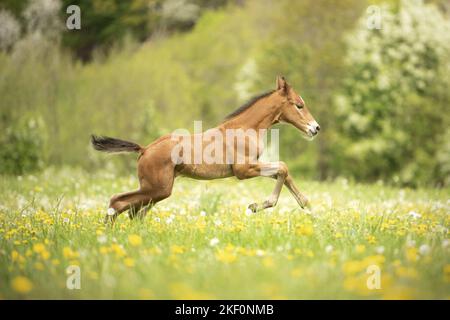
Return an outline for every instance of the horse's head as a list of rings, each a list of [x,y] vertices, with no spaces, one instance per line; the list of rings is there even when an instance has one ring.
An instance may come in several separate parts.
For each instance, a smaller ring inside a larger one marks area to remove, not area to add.
[[[286,81],[284,77],[278,75],[277,80],[277,91],[281,100],[280,101],[280,110],[279,121],[289,123],[296,127],[298,129],[304,134],[306,138],[312,140],[318,133],[320,127],[311,114],[306,106],[304,101]]]

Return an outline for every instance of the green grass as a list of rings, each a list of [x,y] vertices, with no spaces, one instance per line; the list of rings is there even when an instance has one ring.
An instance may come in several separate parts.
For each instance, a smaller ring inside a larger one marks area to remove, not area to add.
[[[448,299],[450,295],[450,246],[448,238],[450,199],[449,189],[398,189],[385,186],[355,184],[342,180],[324,183],[298,180],[298,185],[312,201],[313,209],[310,213],[299,209],[290,194],[284,189],[276,208],[249,215],[245,211],[247,205],[255,201],[262,201],[270,194],[275,182],[264,178],[242,181],[231,179],[212,181],[177,180],[172,196],[151,210],[144,221],[130,220],[123,214],[112,229],[104,227],[102,222],[110,196],[115,193],[135,189],[138,184],[134,176],[115,177],[107,172],[89,174],[72,169],[55,170],[49,169],[40,174],[17,177],[1,177],[0,186],[0,298],[74,298],[149,298],[154,299],[201,298],[286,299],[321,298],[329,299],[362,298],[390,299],[405,298],[431,298]],[[66,286],[68,265],[79,265],[81,272],[81,290],[69,290]],[[381,289],[368,290],[366,283],[369,276],[366,272],[368,265],[377,265],[381,272]]]

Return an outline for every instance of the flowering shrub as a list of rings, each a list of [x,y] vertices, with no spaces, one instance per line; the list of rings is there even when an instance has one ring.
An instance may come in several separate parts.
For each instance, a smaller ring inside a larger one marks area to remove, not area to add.
[[[390,179],[405,184],[428,182],[448,183],[442,168],[447,168],[450,158],[440,156],[438,162],[436,156],[446,142],[444,137],[449,123],[448,112],[450,73],[450,21],[443,16],[435,6],[422,4],[422,1],[402,1],[397,12],[384,7],[382,13],[382,21],[381,28],[371,30],[366,27],[366,19],[361,19],[360,24],[348,38],[348,50],[346,58],[349,75],[345,80],[343,92],[336,99],[336,108],[339,115],[340,143],[336,148],[345,161],[339,163],[341,170],[357,178],[370,179]]]
[[[44,156],[43,145],[44,141],[43,129],[40,121],[36,121],[35,119],[29,119],[31,120],[14,123],[5,128],[0,139],[0,173],[14,174],[18,175],[38,169],[42,166]]]

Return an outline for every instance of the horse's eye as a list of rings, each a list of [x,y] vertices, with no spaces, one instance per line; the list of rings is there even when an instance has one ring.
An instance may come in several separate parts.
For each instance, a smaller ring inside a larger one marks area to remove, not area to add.
[[[302,109],[303,107],[303,105],[297,104],[295,104],[298,109]]]

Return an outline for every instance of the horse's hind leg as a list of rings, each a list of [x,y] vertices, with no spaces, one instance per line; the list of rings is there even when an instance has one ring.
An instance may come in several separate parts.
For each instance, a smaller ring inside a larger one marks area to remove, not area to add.
[[[145,181],[144,187],[136,191],[119,194],[112,197],[109,205],[108,213],[105,218],[105,223],[113,223],[120,214],[125,211],[130,209],[130,218],[139,217],[143,218],[149,208],[158,202],[169,197],[172,191],[174,179],[174,172],[169,170],[163,170],[166,174],[160,176],[160,179],[153,179],[153,181]]]
[[[131,209],[129,215],[130,219],[138,218],[142,220],[146,215],[149,209],[158,202],[168,198],[171,194],[173,186],[173,178],[169,179],[171,180],[167,179],[167,183],[149,192],[150,201],[146,204],[142,204]]]
[[[139,210],[143,206],[148,205],[152,200],[151,196],[147,190],[140,189],[140,190],[118,194],[113,196],[110,201],[108,212],[105,218],[105,223],[113,223],[120,214],[125,211],[130,209],[135,212]]]
[[[143,207],[149,207],[170,196],[174,181],[175,174],[174,170],[175,166],[172,161],[170,152],[163,153],[165,150],[158,149],[153,151],[149,148],[141,156],[138,161],[138,175],[140,186],[139,190],[120,194],[112,197],[108,211],[109,213],[105,220],[113,222],[122,211],[131,210],[130,217],[139,216],[139,210]],[[156,148],[162,148],[159,144]],[[166,150],[170,151],[171,149]]]

